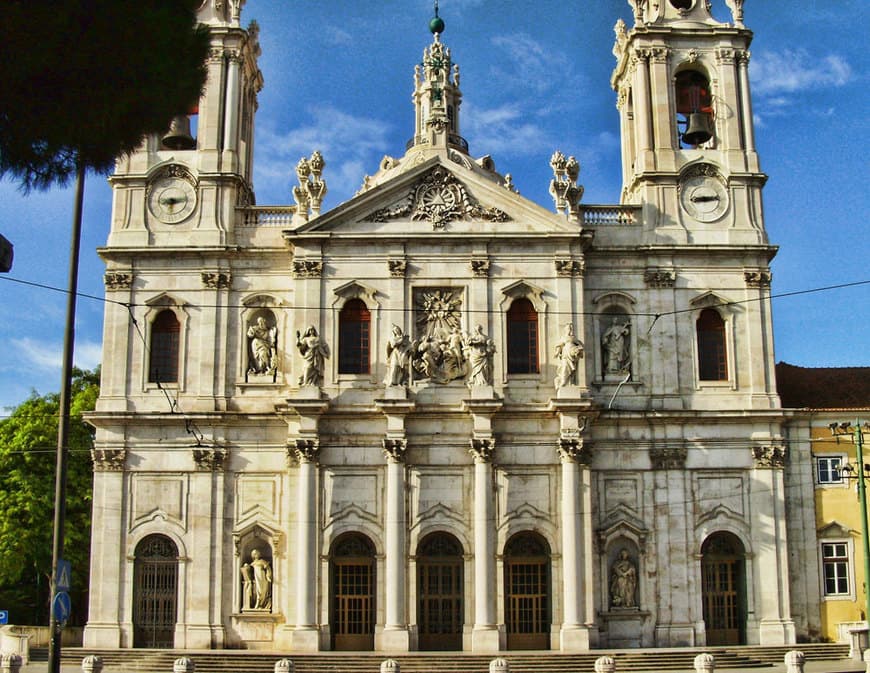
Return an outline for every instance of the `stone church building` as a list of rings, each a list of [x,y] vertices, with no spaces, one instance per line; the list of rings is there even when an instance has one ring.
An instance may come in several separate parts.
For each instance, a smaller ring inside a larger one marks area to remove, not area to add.
[[[558,151],[552,155],[554,209],[524,199],[489,157],[472,155],[462,133],[460,75],[436,14],[422,61],[414,69],[415,129],[403,154],[384,158],[351,200],[323,213],[324,159],[316,150],[298,164],[293,205],[256,205],[252,184],[254,118],[261,81],[257,27],[240,27],[241,0],[207,0],[198,11],[213,35],[208,84],[199,104],[195,139],[185,116],[116,165],[111,231],[104,249],[106,294],[102,391],[97,407],[90,610],[85,647],[257,648],[290,651],[584,649],[793,643],[811,620],[789,595],[802,571],[789,567],[784,418],[775,387],[769,263],[775,253],[763,226],[761,171],[753,137],[748,65],[751,33],[742,23],[742,0],[728,0],[732,22],[719,23],[704,0],[631,0],[634,26],[617,23],[612,82],[620,118],[623,186],[617,204],[584,205],[577,160]]]

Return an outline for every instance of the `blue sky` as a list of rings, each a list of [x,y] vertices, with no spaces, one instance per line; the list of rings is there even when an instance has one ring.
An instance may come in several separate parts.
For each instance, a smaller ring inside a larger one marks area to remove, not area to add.
[[[748,0],[744,23],[755,32],[750,69],[761,167],[770,177],[763,194],[769,239],[781,249],[772,264],[774,295],[869,280],[868,247],[870,199],[868,185],[868,60],[866,43],[870,6],[865,0]],[[290,204],[295,162],[319,148],[326,160],[327,210],[350,198],[385,155],[400,156],[413,132],[412,73],[431,37],[426,28],[433,9],[431,0],[381,0],[373,4],[347,0],[248,0],[242,15],[244,25],[255,18],[260,23],[264,88],[260,95],[255,141],[255,188],[258,204]],[[617,203],[620,189],[618,117],[610,81],[614,22],[621,17],[631,26],[631,10],[625,0],[586,1],[440,0],[441,16],[447,22],[443,39],[462,71],[462,132],[475,156],[492,155],[499,172],[510,172],[521,194],[551,209],[549,157],[556,148],[579,158],[585,203]],[[64,293],[23,283],[66,288],[73,199],[72,188],[22,195],[13,182],[0,182],[0,232],[16,244],[13,273],[0,276],[0,408],[20,403],[34,390],[43,393],[59,389],[65,306]],[[867,329],[870,284],[773,300],[777,360],[805,366],[870,366],[870,339]],[[112,198],[104,175],[87,178],[79,290],[101,298],[103,266],[95,251],[107,238]],[[103,305],[98,299],[80,297],[77,310],[76,364],[89,368],[99,364]],[[724,0],[713,0],[713,15],[728,21]]]

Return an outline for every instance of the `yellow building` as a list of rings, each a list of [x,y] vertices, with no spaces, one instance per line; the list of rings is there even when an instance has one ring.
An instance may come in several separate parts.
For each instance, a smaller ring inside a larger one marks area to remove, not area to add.
[[[777,367],[778,388],[784,407],[792,409],[790,421],[787,425],[791,455],[811,456],[811,461],[801,461],[810,469],[813,492],[816,572],[807,566],[807,584],[815,574],[818,578],[818,636],[823,640],[848,641],[850,630],[866,626],[867,584],[864,575],[864,550],[861,515],[857,485],[858,465],[855,427],[870,422],[870,367],[836,368],[803,368],[781,363]],[[799,562],[809,566],[814,561],[811,549],[812,531],[806,529],[804,539],[807,544]],[[863,462],[870,469],[870,431],[865,428],[863,438]],[[795,587],[796,594],[806,592],[806,601],[813,603],[813,587]],[[806,488],[809,474],[803,474],[803,483],[795,486]],[[791,518],[796,521],[802,517],[794,511]],[[789,499],[793,504],[802,500]]]

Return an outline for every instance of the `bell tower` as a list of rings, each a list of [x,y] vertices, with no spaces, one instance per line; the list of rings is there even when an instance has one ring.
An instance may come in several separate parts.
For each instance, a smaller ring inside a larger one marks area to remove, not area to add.
[[[621,202],[645,205],[644,221],[675,242],[686,241],[712,243],[765,243],[760,191],[767,177],[760,170],[755,146],[748,69],[751,33],[743,24],[743,0],[725,0],[733,21],[721,22],[712,17],[710,0],[629,0],[635,24],[629,29],[622,20],[616,23],[614,52],[618,63],[610,82],[618,95],[622,142],[623,185]]]
[[[260,53],[257,24],[253,22],[246,30],[240,26],[240,14],[244,0],[205,0],[198,11],[198,20],[209,29],[211,40],[207,81],[198,105],[187,113],[167,121],[167,133],[147,137],[137,151],[118,160],[111,182],[113,189],[113,217],[109,247],[225,245],[230,239],[236,206],[254,204],[252,177],[254,115],[263,81],[256,61]]]

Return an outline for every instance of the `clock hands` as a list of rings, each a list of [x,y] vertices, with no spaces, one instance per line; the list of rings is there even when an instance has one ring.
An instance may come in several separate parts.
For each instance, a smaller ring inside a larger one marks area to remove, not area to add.
[[[706,202],[719,201],[720,197],[716,194],[712,194],[708,195],[694,195],[690,197],[690,201],[695,203],[702,202]]]

